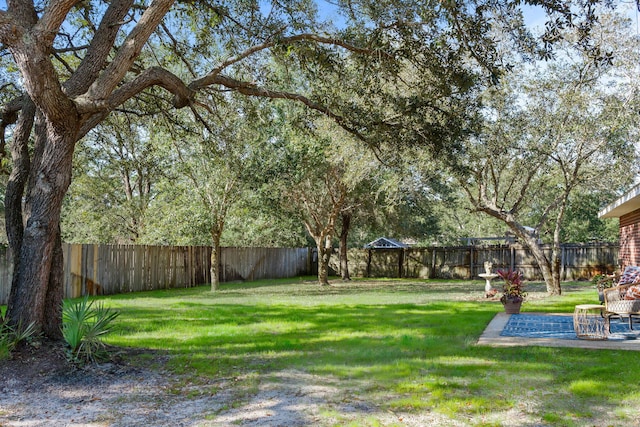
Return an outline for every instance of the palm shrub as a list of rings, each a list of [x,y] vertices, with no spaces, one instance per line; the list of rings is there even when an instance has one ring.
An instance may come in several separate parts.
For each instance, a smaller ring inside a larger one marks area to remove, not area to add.
[[[85,296],[82,300],[63,306],[63,336],[69,347],[68,352],[69,359],[75,362],[81,363],[98,361],[106,357],[105,346],[101,338],[111,330],[111,324],[117,317],[119,313],[114,311],[99,304]]]
[[[0,312],[0,360],[5,360],[9,358],[11,353],[20,342],[28,340],[37,334],[34,322],[30,324],[25,328],[20,324],[15,327],[12,327]]]

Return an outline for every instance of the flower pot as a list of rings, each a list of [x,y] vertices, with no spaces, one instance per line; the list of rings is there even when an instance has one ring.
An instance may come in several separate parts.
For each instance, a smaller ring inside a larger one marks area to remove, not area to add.
[[[506,314],[519,314],[521,309],[522,301],[515,302],[509,301],[508,301],[504,303],[503,304]]]

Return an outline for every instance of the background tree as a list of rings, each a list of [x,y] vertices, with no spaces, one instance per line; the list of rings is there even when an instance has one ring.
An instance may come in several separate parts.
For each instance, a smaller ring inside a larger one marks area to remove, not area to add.
[[[598,214],[602,207],[607,205],[620,196],[612,188],[601,191],[587,191],[581,188],[575,192],[570,199],[563,221],[560,240],[566,243],[613,242],[618,242],[619,238],[619,221],[616,219],[602,219],[598,218]],[[622,188],[622,185],[615,185],[615,187]]]
[[[583,191],[627,186],[637,174],[634,143],[638,138],[637,104],[638,100],[638,78],[618,73],[637,69],[637,47],[622,44],[626,39],[623,18],[611,15],[595,28],[602,32],[602,50],[616,52],[616,57],[597,62],[573,49],[567,49],[554,61],[513,74],[499,86],[487,92],[486,126],[480,136],[469,141],[467,162],[457,175],[474,208],[504,222],[520,240],[530,248],[542,272],[549,294],[560,294],[560,243],[562,226],[572,197]],[[552,249],[550,256],[544,252],[536,237],[524,227],[532,224],[536,231],[549,230]]]
[[[170,167],[169,159],[161,154],[158,147],[165,135],[148,129],[158,129],[158,121],[149,118],[131,117],[125,115],[111,118],[103,123],[80,142],[74,162],[74,174],[76,178],[72,184],[65,200],[65,208],[63,214],[63,239],[67,241],[86,243],[137,243],[145,233],[147,210],[156,194],[155,185],[159,183]]]
[[[350,217],[360,204],[364,193],[371,197],[375,197],[375,191],[371,191],[371,176],[379,166],[371,152],[354,142],[351,135],[342,131],[326,121],[292,108],[279,110],[280,127],[275,128],[270,143],[272,147],[271,169],[262,168],[273,178],[265,181],[270,195],[283,211],[300,220],[315,243],[318,253],[318,280],[321,285],[328,285],[329,262],[334,249],[334,241],[340,221]],[[349,224],[343,222],[343,233],[346,242]],[[348,267],[345,262],[344,268],[348,271]]]
[[[352,137],[339,129],[324,126],[320,131],[330,136],[332,141],[323,148],[328,151],[328,160],[337,167],[337,178],[345,184],[347,192],[344,205],[341,210],[336,233],[338,240],[339,275],[344,280],[350,280],[348,257],[348,251],[351,231],[356,227],[361,226],[363,219],[375,217],[385,199],[385,178],[389,171],[385,166],[375,159],[370,150],[354,141]],[[387,206],[382,206],[381,210],[385,210]]]
[[[256,155],[252,142],[260,134],[251,123],[253,116],[252,112],[232,102],[225,105],[219,102],[217,106],[217,120],[202,131],[181,137],[172,131],[173,149],[177,155],[178,161],[176,167],[180,175],[184,177],[186,186],[182,186],[184,194],[196,198],[206,213],[206,222],[212,248],[211,259],[211,290],[216,291],[219,286],[220,244],[230,210],[240,201],[245,190],[244,179],[251,179],[252,172],[244,169],[245,164],[249,162],[249,157]],[[239,116],[238,111],[243,111]]]

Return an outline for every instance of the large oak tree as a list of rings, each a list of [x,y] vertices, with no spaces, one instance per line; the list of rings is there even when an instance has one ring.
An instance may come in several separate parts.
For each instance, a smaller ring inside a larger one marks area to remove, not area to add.
[[[467,152],[456,175],[474,209],[502,221],[534,255],[550,294],[561,294],[561,232],[571,201],[587,191],[619,190],[629,186],[638,174],[636,146],[640,129],[638,114],[640,95],[637,41],[629,39],[630,23],[624,16],[604,14],[598,24],[591,27],[599,43],[598,50],[612,53],[595,59],[588,53],[565,43],[560,43],[556,60],[520,70],[487,92],[484,130],[468,141]],[[543,249],[541,241],[550,243],[550,250]],[[531,233],[527,226],[532,226],[537,233]]]

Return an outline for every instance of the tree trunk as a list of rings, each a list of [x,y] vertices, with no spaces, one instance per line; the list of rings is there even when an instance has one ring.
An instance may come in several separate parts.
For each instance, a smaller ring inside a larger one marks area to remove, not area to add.
[[[36,110],[33,102],[25,96],[24,105],[19,115],[13,134],[10,146],[12,161],[12,168],[6,188],[5,201],[5,220],[8,242],[13,256],[14,272],[19,271],[19,255],[24,231],[23,222],[23,208],[22,203],[31,165],[29,150],[29,139],[34,123]]]
[[[44,321],[42,328],[43,333],[48,337],[52,339],[62,339],[62,308],[64,296],[64,262],[60,229],[58,226],[53,251],[51,269],[49,276],[49,281],[45,297],[44,312]]]
[[[555,295],[561,295],[561,252],[562,250],[560,240],[561,227],[569,200],[569,186],[564,193],[561,201],[556,219],[553,237],[553,243],[551,260],[552,274],[550,286],[547,284],[548,293]]]
[[[544,279],[546,286],[548,295],[561,295],[561,289],[559,273],[559,268],[555,268],[554,263],[554,259],[550,260],[544,252],[541,246],[538,242],[536,238],[514,223],[507,223],[514,232],[529,249],[536,260]]]
[[[210,261],[211,261],[210,271],[211,277],[211,291],[214,292],[218,290],[220,281],[219,279],[220,253],[220,240],[221,234],[213,229],[211,233],[212,237],[212,249]]]
[[[556,231],[554,234],[554,240],[552,244],[552,248],[551,259],[548,261],[550,273],[548,281],[545,277],[545,281],[547,286],[547,292],[551,295],[561,295],[561,263],[560,254],[561,250],[559,229],[562,218],[560,216],[558,220],[559,221],[556,227]]]
[[[561,295],[561,290],[559,271],[559,267],[554,275],[554,269],[553,260],[549,260],[536,238],[520,225],[511,214],[505,213],[497,209],[484,206],[480,210],[500,220],[504,221],[507,225],[522,242],[528,247],[535,259],[542,273],[546,286],[548,294],[553,295]]]
[[[561,295],[561,290],[559,276],[554,270],[552,264],[542,249],[540,245],[536,242],[534,238],[530,238],[531,241],[526,241],[525,244],[531,251],[542,273],[546,286],[548,295]]]
[[[341,276],[342,280],[346,281],[351,280],[350,277],[348,263],[348,249],[347,245],[348,235],[350,228],[352,215],[349,211],[348,213],[342,213],[342,225],[339,243],[340,271]]]
[[[42,114],[38,114],[35,127],[36,142],[24,206],[25,225],[23,231],[14,217],[7,225],[7,233],[14,236],[21,235],[21,239],[15,237],[12,246],[16,258],[11,292],[7,309],[7,316],[11,325],[18,327],[25,327],[32,323],[49,338],[56,339],[61,338],[61,309],[63,298],[63,266],[59,224],[62,202],[71,180],[72,160],[77,131],[75,116],[71,116],[68,123],[61,123],[55,126],[47,122]],[[8,201],[11,205],[6,207],[8,211],[15,210],[21,211],[22,200],[12,197]]]
[[[6,231],[10,250],[13,255],[13,280],[15,284],[17,274],[20,270],[20,255],[24,231],[23,218],[23,202],[25,187],[29,178],[30,160],[28,144],[35,118],[35,105],[25,96],[24,106],[19,115],[10,146],[13,166],[8,180],[5,197],[5,215]],[[11,286],[9,301],[17,299],[18,287]],[[19,321],[12,322],[14,327],[27,327]]]
[[[331,243],[331,236],[318,236],[316,240],[317,247],[319,256],[318,259],[318,281],[321,286],[329,286],[328,276],[329,268],[329,263],[331,255],[333,249]]]
[[[561,265],[559,256],[555,253],[552,258],[552,276],[551,287],[547,286],[547,290],[549,294],[554,295],[561,295],[562,292],[561,287]]]

